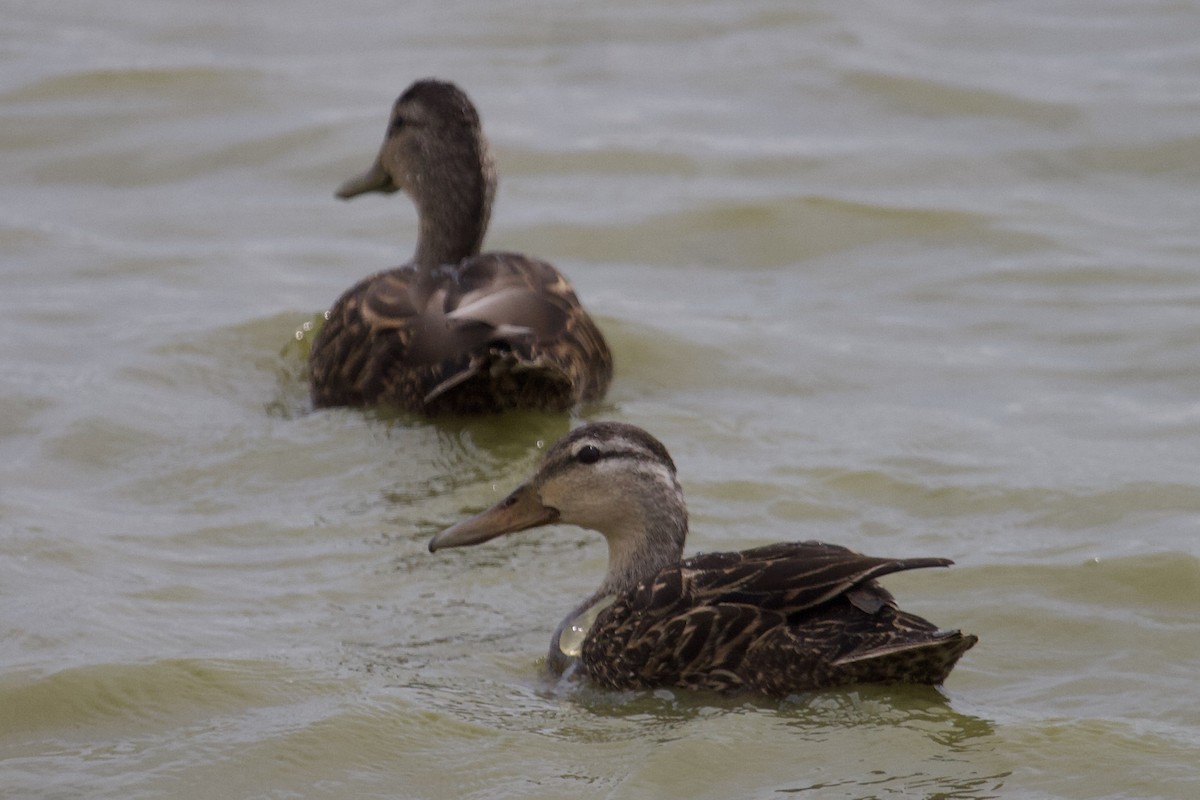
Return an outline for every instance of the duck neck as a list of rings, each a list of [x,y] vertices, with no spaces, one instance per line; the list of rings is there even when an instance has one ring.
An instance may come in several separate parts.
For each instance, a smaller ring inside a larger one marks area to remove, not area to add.
[[[413,261],[422,271],[428,273],[443,265],[454,265],[479,253],[487,223],[487,209],[476,204],[460,209],[422,209],[417,244]]]
[[[606,577],[597,591],[569,613],[560,623],[554,632],[546,664],[553,674],[565,674],[578,659],[583,633],[575,633],[570,646],[564,648],[564,634],[569,629],[579,628],[585,633],[598,617],[598,613],[617,597],[637,589],[639,584],[650,581],[663,569],[679,565],[687,530],[686,510],[680,509],[679,513],[658,515],[642,523],[632,523],[629,529],[615,528],[605,533],[609,547],[609,565]]]
[[[608,569],[605,578],[592,600],[598,599],[609,594],[619,594],[633,590],[641,583],[650,580],[662,569],[678,565],[681,560],[688,527],[686,509],[681,505],[676,508],[655,507],[635,509],[634,517],[625,527],[618,527],[605,533],[609,550]]]
[[[637,591],[639,584],[652,582],[661,570],[679,566],[688,530],[688,515],[682,491],[675,476],[674,466],[643,458],[639,471],[611,493],[576,493],[572,523],[601,532],[608,544],[608,567],[606,576],[597,590],[564,618],[554,633],[547,663],[552,672],[563,673],[578,656],[573,649],[564,650],[562,637],[567,628],[589,626],[597,618],[587,613],[608,599]]]
[[[489,221],[496,184],[495,170],[485,142],[479,142],[480,152],[461,154],[438,164],[444,169],[438,173],[430,173],[417,177],[418,183],[426,183],[412,193],[419,217],[418,239],[413,261],[423,273],[428,273],[443,265],[455,265],[472,256],[479,254]]]

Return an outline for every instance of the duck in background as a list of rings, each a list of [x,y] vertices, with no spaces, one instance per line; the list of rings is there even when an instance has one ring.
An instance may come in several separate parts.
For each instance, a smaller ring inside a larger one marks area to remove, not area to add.
[[[579,302],[569,281],[551,264],[518,253],[480,253],[498,180],[477,111],[464,92],[451,83],[423,79],[410,86],[394,103],[382,148],[370,169],[342,185],[336,195],[346,199],[368,192],[406,192],[417,208],[419,223],[415,254],[408,264],[372,275],[347,290],[325,315],[325,321],[314,338],[308,361],[314,407],[388,405],[427,415],[484,413],[515,409],[561,410],[603,397],[612,377],[612,357],[603,336]]]
[[[901,609],[876,579],[897,571],[951,565],[947,558],[872,558],[836,545],[814,542],[780,543],[738,552],[712,553],[681,559],[688,528],[687,513],[675,466],[665,447],[646,431],[626,423],[603,422],[580,426],[551,446],[532,478],[491,508],[436,535],[429,544],[430,551],[479,544],[501,535],[549,524],[571,524],[601,532],[608,542],[608,571],[599,589],[567,616],[554,633],[546,665],[556,674],[576,673],[602,687],[618,690],[675,687],[726,692],[749,691],[776,696],[855,683],[941,684],[963,654],[977,642],[977,637],[941,628]]]

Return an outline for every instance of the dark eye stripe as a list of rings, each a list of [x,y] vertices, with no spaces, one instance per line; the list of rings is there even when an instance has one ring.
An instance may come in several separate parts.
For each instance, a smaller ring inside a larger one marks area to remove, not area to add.
[[[603,460],[620,459],[625,459],[643,463],[655,463],[653,456],[640,449],[602,449],[594,445],[589,444],[582,447],[575,453],[574,460],[581,464],[591,465]]]
[[[594,445],[589,444],[582,447],[574,453],[566,453],[552,463],[543,467],[543,471],[547,474],[555,474],[569,469],[574,465],[583,465],[590,466],[605,460],[624,458],[629,458],[641,461],[649,460],[644,453],[627,450],[604,450]]]

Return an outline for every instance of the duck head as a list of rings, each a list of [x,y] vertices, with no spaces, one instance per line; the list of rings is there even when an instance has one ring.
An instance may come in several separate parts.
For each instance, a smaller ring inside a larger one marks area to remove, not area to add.
[[[429,543],[430,551],[481,544],[499,536],[549,524],[575,525],[600,532],[608,542],[609,568],[601,592],[627,590],[665,566],[679,563],[687,533],[687,511],[674,463],[663,444],[640,428],[622,423],[604,422],[581,426],[554,444],[548,451],[532,477],[492,507],[437,534]]]

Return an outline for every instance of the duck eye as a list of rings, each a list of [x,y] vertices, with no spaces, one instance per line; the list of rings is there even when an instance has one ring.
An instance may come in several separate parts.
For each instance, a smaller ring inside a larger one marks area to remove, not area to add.
[[[586,445],[577,452],[576,457],[579,463],[586,464],[595,464],[601,457],[601,452],[595,445]]]
[[[406,126],[406,121],[404,117],[400,115],[396,115],[392,120],[387,131],[389,135],[394,135],[400,132]]]

